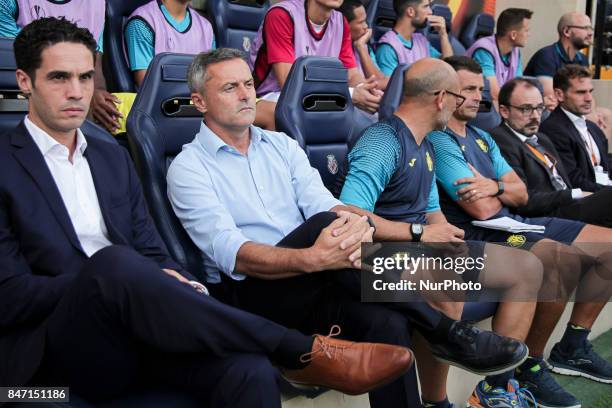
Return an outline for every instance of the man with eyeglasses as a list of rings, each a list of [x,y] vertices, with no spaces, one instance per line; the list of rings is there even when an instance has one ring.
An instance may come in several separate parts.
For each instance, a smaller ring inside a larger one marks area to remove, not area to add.
[[[565,168],[559,159],[559,155],[553,143],[546,134],[538,131],[541,121],[541,116],[545,108],[542,95],[538,88],[537,80],[528,78],[515,78],[502,87],[499,99],[500,113],[504,120],[503,124],[490,132],[508,162],[527,186],[529,197],[527,204],[517,209],[518,213],[524,216],[551,216],[572,219],[608,227],[612,227],[612,213],[608,210],[612,204],[612,189],[606,188],[594,193],[573,188]]]
[[[566,286],[562,288],[570,294],[575,287],[577,294],[583,294],[590,280],[612,267],[608,253],[612,239],[612,230],[578,221],[551,217],[537,217],[527,218],[514,214],[514,210],[528,204],[528,194],[524,183],[502,156],[496,143],[487,132],[469,125],[468,121],[476,117],[484,85],[480,66],[467,57],[454,57],[445,60],[457,70],[460,80],[461,93],[467,101],[455,111],[445,130],[429,133],[428,140],[433,144],[436,157],[436,177],[440,187],[440,201],[442,209],[449,222],[465,231],[465,239],[501,243],[526,250],[537,256],[544,266],[543,291],[562,280]],[[587,338],[592,326],[609,299],[612,286],[608,280],[601,283],[599,296],[577,296],[570,320],[562,339],[553,347],[549,360],[557,373],[582,376],[605,383],[612,383],[612,365],[594,352]],[[567,295],[555,295],[553,299],[538,302],[533,323],[526,340],[529,350],[529,358],[515,370],[514,376],[529,393],[521,393],[521,398],[526,398],[540,406],[560,408],[580,408],[580,402],[560,386],[545,367],[543,359],[545,347],[567,304]],[[506,217],[527,224],[545,226],[543,233],[526,232],[516,233],[474,226],[471,221],[496,219]],[[541,101],[522,108],[524,114],[542,111]]]
[[[583,66],[589,66],[588,57],[580,51],[592,45],[593,41],[593,29],[591,21],[589,17],[583,13],[575,12],[570,12],[563,15],[558,22],[557,29],[559,37],[558,42],[542,48],[533,55],[526,67],[524,73],[525,75],[537,77],[544,87],[544,97],[546,105],[552,110],[556,107],[556,100],[553,88],[553,78],[558,69],[568,64],[577,64]]]

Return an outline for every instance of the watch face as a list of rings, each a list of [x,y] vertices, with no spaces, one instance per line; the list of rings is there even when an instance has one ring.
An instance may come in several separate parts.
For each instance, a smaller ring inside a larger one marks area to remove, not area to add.
[[[418,234],[422,234],[423,230],[423,226],[420,224],[412,224],[412,229],[414,233]]]

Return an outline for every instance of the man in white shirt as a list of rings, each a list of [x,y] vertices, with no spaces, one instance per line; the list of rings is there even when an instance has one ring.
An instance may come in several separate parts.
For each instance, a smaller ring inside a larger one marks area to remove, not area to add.
[[[346,392],[361,393],[401,375],[412,363],[410,351],[402,347],[368,343],[351,343],[318,335],[314,338],[228,306],[206,295],[206,289],[191,274],[171,259],[148,213],[139,182],[127,152],[109,136],[109,141],[83,135],[78,129],[85,119],[94,91],[95,40],[89,32],[64,19],[41,18],[24,27],[15,40],[16,76],[19,87],[29,100],[29,111],[25,121],[0,138],[0,312],[0,384],[10,386],[41,385],[69,386],[71,393],[90,400],[115,399],[136,386],[159,384],[179,389],[211,407],[281,407],[274,360],[283,368],[285,376],[304,384],[328,385]],[[330,354],[329,349],[343,349],[342,358]]]
[[[584,118],[593,110],[593,87],[591,79],[591,73],[586,67],[570,64],[559,69],[553,79],[553,85],[559,105],[543,123],[540,127],[540,131],[550,137],[559,154],[559,158],[567,173],[572,188],[580,188],[585,191],[596,192],[609,184],[608,142],[602,130],[595,123]]]

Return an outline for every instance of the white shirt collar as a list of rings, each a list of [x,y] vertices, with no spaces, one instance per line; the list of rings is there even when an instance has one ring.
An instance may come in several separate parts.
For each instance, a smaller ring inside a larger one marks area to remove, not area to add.
[[[43,156],[47,156],[51,150],[56,149],[56,146],[60,146],[67,150],[67,148],[59,143],[46,132],[31,121],[27,115],[23,121],[26,128],[32,137],[35,143],[43,155]],[[76,128],[77,136],[75,153],[78,152],[82,157],[87,147],[87,142],[81,130]]]
[[[506,122],[503,123],[513,132],[514,136],[515,135],[524,143],[528,139],[533,139],[537,142],[538,139],[536,134],[530,137],[528,137],[518,132],[514,129]]]
[[[584,116],[579,116],[561,107],[561,109],[566,115],[574,124],[574,125],[578,125],[582,127],[586,127],[586,120]]]

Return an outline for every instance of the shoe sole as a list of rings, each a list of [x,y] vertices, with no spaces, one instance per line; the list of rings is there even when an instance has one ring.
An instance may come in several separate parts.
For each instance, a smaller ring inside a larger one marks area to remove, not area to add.
[[[578,370],[574,369],[565,368],[552,365],[552,372],[563,375],[579,377],[583,377],[597,382],[608,384],[612,384],[612,379],[607,379],[595,376]]]
[[[462,369],[471,373],[483,376],[487,376],[500,374],[508,371],[517,367],[523,363],[528,358],[529,354],[529,350],[527,346],[525,346],[525,353],[520,359],[513,363],[505,366],[493,368],[489,370],[484,370],[482,371],[473,369],[465,366],[458,362],[442,358],[434,355],[435,358],[439,361]]]
[[[538,408],[581,408],[582,406],[580,403],[576,405],[564,405],[566,406],[560,405],[547,405],[543,404],[540,402],[534,401],[533,399],[526,395],[525,397],[530,403],[535,405]]]

